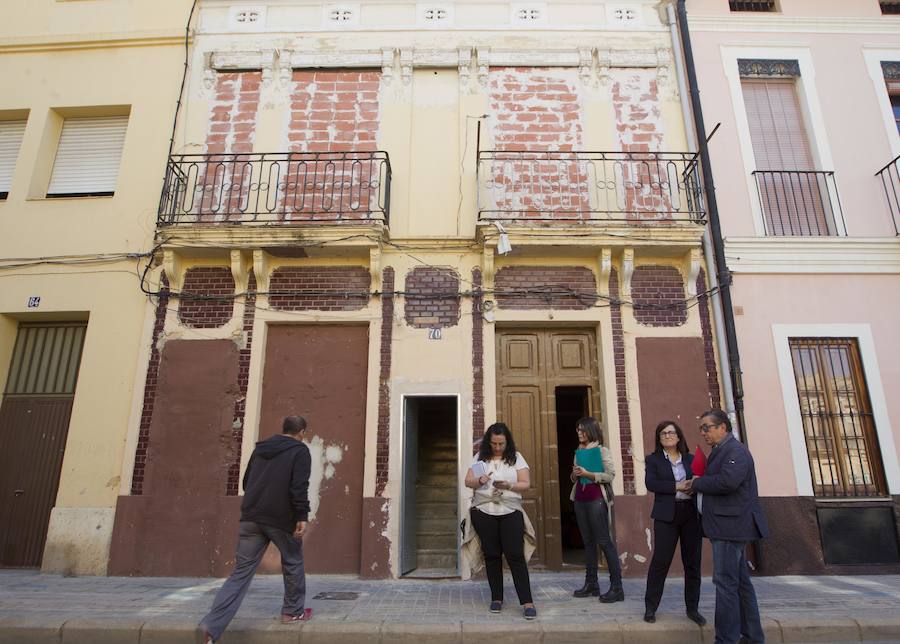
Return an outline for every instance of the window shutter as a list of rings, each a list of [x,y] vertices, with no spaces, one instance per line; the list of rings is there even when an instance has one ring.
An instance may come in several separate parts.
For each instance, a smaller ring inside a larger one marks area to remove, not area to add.
[[[17,159],[23,138],[26,125],[26,120],[19,121],[0,121],[0,198],[4,197],[9,192]]]
[[[752,80],[746,79],[741,82],[757,170],[813,170],[812,158],[794,81],[790,80]]]
[[[886,80],[887,89],[889,94],[893,95],[900,94],[900,80]]]
[[[128,120],[127,116],[120,117],[72,118],[64,121],[47,196],[93,194],[114,194]]]

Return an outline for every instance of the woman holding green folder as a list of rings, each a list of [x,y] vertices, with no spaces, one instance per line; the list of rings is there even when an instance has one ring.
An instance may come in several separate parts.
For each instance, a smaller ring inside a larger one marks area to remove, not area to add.
[[[601,445],[601,431],[599,422],[594,417],[584,417],[575,424],[580,447],[576,450],[573,470],[570,478],[574,484],[572,496],[574,503],[576,519],[584,542],[586,573],[583,587],[574,591],[574,597],[599,596],[599,602],[610,603],[624,600],[620,562],[616,545],[610,533],[608,504],[604,497],[603,484],[612,482],[616,473],[610,451]],[[609,569],[610,587],[606,593],[599,595],[597,545],[602,548]]]

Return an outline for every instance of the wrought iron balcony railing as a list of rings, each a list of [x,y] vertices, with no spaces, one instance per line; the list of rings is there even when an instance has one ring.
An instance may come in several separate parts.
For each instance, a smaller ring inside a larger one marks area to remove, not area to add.
[[[682,152],[569,152],[483,151],[478,154],[477,174],[479,219],[508,221],[525,220],[576,221],[622,221],[632,223],[675,221],[704,223],[700,173],[696,155]]]
[[[900,235],[900,157],[899,155],[875,174],[881,179],[895,230],[895,234]]]
[[[226,154],[190,154],[169,156],[158,216],[158,225],[189,224],[341,222],[379,221],[389,224],[391,172],[389,158],[385,151],[367,152],[305,152]]]
[[[842,236],[846,234],[841,206],[833,171],[764,170],[752,172],[756,180],[767,236]]]

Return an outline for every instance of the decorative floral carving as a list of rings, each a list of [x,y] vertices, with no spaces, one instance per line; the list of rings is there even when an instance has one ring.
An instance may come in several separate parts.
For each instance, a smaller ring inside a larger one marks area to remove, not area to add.
[[[795,78],[800,77],[799,61],[795,60],[777,60],[755,59],[738,59],[738,66],[740,77],[758,77]]]

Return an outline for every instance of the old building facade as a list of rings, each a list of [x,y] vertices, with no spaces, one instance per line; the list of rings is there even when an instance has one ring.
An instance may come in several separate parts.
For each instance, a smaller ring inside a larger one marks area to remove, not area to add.
[[[568,496],[575,419],[590,413],[602,418],[616,461],[616,525],[628,573],[642,575],[649,553],[642,461],[658,420],[680,418],[696,443],[695,415],[720,400],[701,239],[705,221],[697,159],[688,151],[668,25],[656,2],[442,3],[389,2],[336,4],[270,2],[251,6],[204,0],[198,6],[183,109],[160,203],[154,264],[143,282],[152,295],[150,335],[140,358],[141,411],[131,418],[108,571],[117,574],[222,574],[230,563],[240,496],[238,480],[255,441],[277,432],[282,415],[301,412],[311,421],[313,527],[306,543],[309,570],[377,576],[468,575],[458,561],[458,523],[468,510],[468,490],[461,485],[475,441],[494,420],[508,422],[532,471],[533,488],[525,500],[539,533],[538,563],[552,570],[578,564],[578,537]]]

